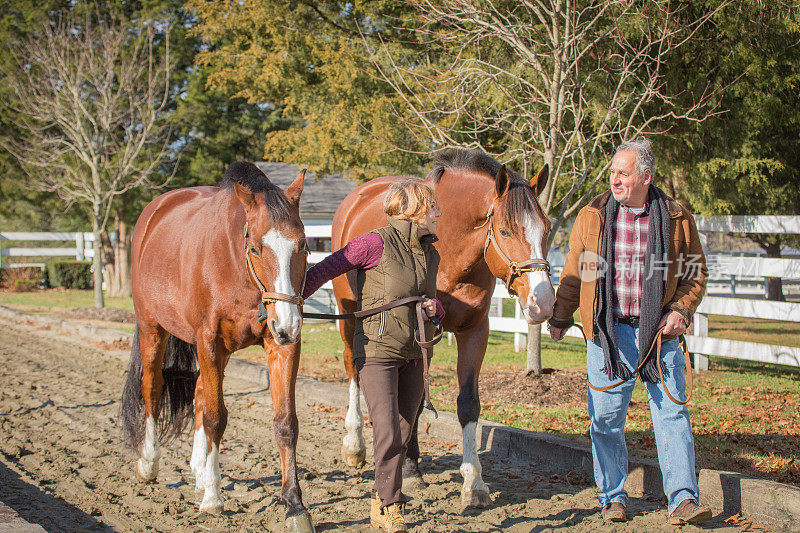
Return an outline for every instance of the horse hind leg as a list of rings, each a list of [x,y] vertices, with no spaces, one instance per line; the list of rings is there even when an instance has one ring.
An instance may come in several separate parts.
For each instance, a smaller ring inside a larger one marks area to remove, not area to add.
[[[227,354],[218,353],[213,339],[198,339],[198,353],[202,398],[202,428],[197,428],[197,415],[195,419],[195,435],[192,464],[198,486],[202,486],[204,493],[199,509],[201,513],[220,514],[224,506],[221,496],[221,474],[219,462],[219,448],[227,423],[227,410],[224,404],[222,390],[224,363],[227,359]]]
[[[160,327],[146,328],[138,329],[138,344],[135,339],[132,349],[131,366],[128,381],[137,379],[135,368],[138,359],[141,370],[140,387],[141,395],[145,408],[143,434],[141,438],[140,457],[136,466],[136,475],[139,480],[146,483],[154,482],[158,476],[159,460],[161,455],[157,429],[164,383],[162,371],[167,334]],[[124,405],[131,398],[127,398],[122,401]]]
[[[416,416],[415,422],[413,427],[406,454],[402,467],[402,491],[409,493],[426,488],[427,484],[423,479],[422,474],[419,468],[419,461],[420,453],[419,448],[418,431],[419,419],[423,409],[423,405],[421,404]]]
[[[193,447],[190,462],[190,466],[196,482],[195,490],[198,492],[204,490],[205,486],[203,482],[203,478],[205,470],[206,458],[208,454],[207,444],[207,440],[203,423],[204,402],[203,389],[203,383],[202,379],[198,379],[196,383],[194,402],[194,411],[195,417],[193,429]]]
[[[340,332],[344,342],[343,359],[346,372],[350,379],[349,388],[349,400],[347,412],[345,418],[345,434],[343,438],[342,451],[343,460],[348,466],[359,468],[365,464],[366,454],[366,447],[363,435],[364,417],[361,409],[360,396],[357,373],[352,357],[352,347],[355,325],[353,320],[340,320]]]

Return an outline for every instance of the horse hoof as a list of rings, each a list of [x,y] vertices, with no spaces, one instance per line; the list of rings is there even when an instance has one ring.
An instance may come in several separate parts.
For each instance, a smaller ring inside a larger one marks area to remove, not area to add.
[[[218,502],[213,504],[207,505],[205,506],[201,505],[199,510],[201,514],[205,514],[217,516],[222,514],[224,506],[223,504]]]
[[[423,479],[421,475],[413,475],[408,477],[404,477],[402,481],[402,491],[405,493],[409,493],[422,490],[428,487],[428,485]]]
[[[344,462],[349,466],[354,468],[358,468],[362,467],[365,463],[366,453],[366,449],[363,449],[356,452],[355,453],[343,446],[342,449],[342,454]]]
[[[292,533],[315,533],[316,531],[309,513],[306,512],[286,518],[285,523],[287,532]]]
[[[462,492],[461,502],[464,507],[482,508],[491,505],[492,501],[490,496],[488,490],[476,490],[474,491],[471,490]]]
[[[157,478],[157,474],[148,475],[148,476],[144,475],[141,471],[138,462],[135,468],[135,475],[138,481],[146,484],[155,483]]]
[[[402,483],[402,490],[405,492],[412,492],[426,488],[428,485],[423,479],[417,460],[406,457],[402,466],[402,474],[403,478]]]

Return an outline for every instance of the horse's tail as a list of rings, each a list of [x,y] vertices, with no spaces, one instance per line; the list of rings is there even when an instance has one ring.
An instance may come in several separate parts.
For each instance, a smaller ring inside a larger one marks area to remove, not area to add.
[[[162,374],[164,381],[160,402],[159,423],[159,440],[164,443],[180,435],[193,417],[193,403],[197,372],[197,351],[195,346],[170,335],[166,344]],[[126,445],[135,450],[139,449],[145,433],[145,413],[141,387],[143,375],[138,324],[132,342],[130,364],[122,397],[121,418]]]

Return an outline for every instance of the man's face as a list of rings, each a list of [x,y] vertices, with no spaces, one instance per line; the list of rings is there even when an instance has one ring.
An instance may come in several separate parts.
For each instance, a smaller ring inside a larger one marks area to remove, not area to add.
[[[643,206],[647,198],[649,186],[652,180],[649,169],[640,174],[636,169],[637,153],[632,150],[626,150],[616,154],[612,160],[609,182],[612,194],[619,203],[632,207]]]

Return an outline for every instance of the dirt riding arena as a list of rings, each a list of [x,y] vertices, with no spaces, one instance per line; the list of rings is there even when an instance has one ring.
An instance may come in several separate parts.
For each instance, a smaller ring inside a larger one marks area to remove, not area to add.
[[[255,385],[229,377],[224,384],[230,416],[221,456],[225,512],[220,516],[200,515],[190,467],[191,434],[163,447],[160,473],[156,484],[144,485],[134,480],[134,456],[122,448],[117,417],[128,353],[94,345],[24,325],[0,323],[0,499],[26,519],[50,531],[283,531],[284,508],[279,501],[280,463],[273,437],[270,393]],[[631,502],[632,520],[625,525],[604,526],[597,513],[596,491],[580,476],[549,473],[535,466],[501,463],[488,454],[482,456],[484,475],[495,503],[488,509],[460,509],[460,435],[454,435],[452,443],[421,437],[422,465],[429,487],[413,495],[407,518],[414,531],[544,531],[549,529],[584,531],[677,531],[667,523],[662,502],[635,499]],[[297,394],[300,431],[298,458],[304,500],[319,531],[372,531],[367,521],[368,496],[373,474],[369,464],[364,470],[348,469],[339,458],[344,410],[315,402],[312,389],[302,387]],[[717,519],[705,530],[735,531],[740,528]],[[690,525],[681,531],[698,531]]]

